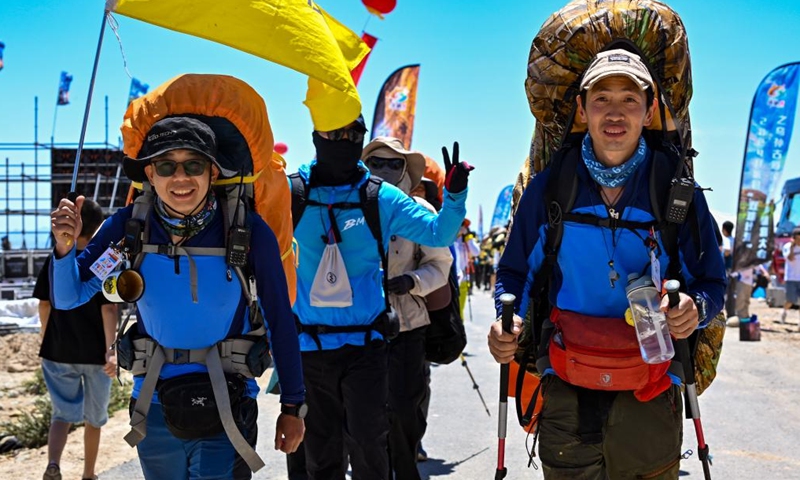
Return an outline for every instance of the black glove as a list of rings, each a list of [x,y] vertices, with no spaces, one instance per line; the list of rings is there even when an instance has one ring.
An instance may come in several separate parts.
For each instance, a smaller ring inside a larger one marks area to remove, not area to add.
[[[415,285],[413,278],[410,276],[405,274],[389,279],[387,283],[387,288],[390,293],[397,295],[404,295],[408,293]]]
[[[467,187],[469,172],[475,168],[466,162],[459,162],[459,147],[458,142],[454,142],[453,151],[452,164],[446,147],[442,147],[442,151],[444,160],[446,175],[445,182],[445,186],[448,192],[453,193],[459,193],[465,190]]]

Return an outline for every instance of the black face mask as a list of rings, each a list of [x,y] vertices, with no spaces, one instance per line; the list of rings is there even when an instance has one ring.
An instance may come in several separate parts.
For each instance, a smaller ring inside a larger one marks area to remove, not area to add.
[[[356,143],[349,140],[343,140],[335,141],[322,138],[316,131],[312,133],[313,142],[316,148],[317,160],[311,172],[312,182],[321,185],[331,186],[352,184],[358,181],[363,175],[363,171],[357,167],[363,148],[363,142]]]

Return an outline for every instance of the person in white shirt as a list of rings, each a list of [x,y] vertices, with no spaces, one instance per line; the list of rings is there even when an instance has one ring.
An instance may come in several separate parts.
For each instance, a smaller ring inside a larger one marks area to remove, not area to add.
[[[795,228],[792,233],[792,239],[784,245],[782,251],[785,262],[784,275],[786,299],[781,317],[781,323],[786,323],[786,318],[789,310],[792,306],[797,304],[800,297],[800,228]]]

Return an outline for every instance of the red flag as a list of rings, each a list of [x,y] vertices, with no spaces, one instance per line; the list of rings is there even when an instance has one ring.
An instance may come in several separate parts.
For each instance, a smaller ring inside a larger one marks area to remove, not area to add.
[[[367,45],[370,49],[370,52],[366,54],[359,64],[352,70],[351,74],[355,84],[357,86],[361,75],[364,68],[366,64],[370,54],[373,48],[377,42],[378,38],[364,32],[361,38]]]

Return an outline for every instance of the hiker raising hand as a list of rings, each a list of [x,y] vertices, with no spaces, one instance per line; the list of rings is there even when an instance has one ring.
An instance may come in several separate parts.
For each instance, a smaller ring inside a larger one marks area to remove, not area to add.
[[[426,320],[409,322],[418,313],[424,316],[424,302],[411,298],[436,284],[426,284],[427,275],[414,275],[413,284],[399,276],[408,272],[397,268],[398,260],[388,261],[387,250],[398,251],[397,238],[431,248],[449,247],[455,240],[466,212],[467,178],[471,167],[459,161],[457,143],[452,158],[445,148],[444,159],[450,176],[440,214],[436,215],[405,194],[418,181],[424,169],[424,156],[406,150],[399,138],[377,138],[365,148],[366,125],[361,115],[348,124],[334,130],[316,130],[311,133],[317,159],[289,176],[292,192],[292,216],[297,249],[297,299],[293,308],[297,320],[305,384],[308,391],[309,409],[304,446],[306,467],[297,466],[298,458],[289,458],[290,475],[307,472],[309,478],[331,478],[348,468],[342,453],[346,446],[354,478],[386,478],[392,468],[398,478],[418,478],[414,455],[425,424],[417,412],[403,414],[403,440],[392,444],[393,463],[388,462],[387,437],[391,433],[386,403],[409,412],[421,403],[416,396],[420,381],[411,387],[390,381],[393,373],[404,369],[389,368],[392,346],[385,340],[397,337],[413,354],[415,367],[406,363],[407,371],[422,369],[423,326]],[[408,395],[400,405],[389,397],[391,388]],[[396,308],[415,303],[416,313],[412,314],[409,306],[399,320]],[[446,279],[447,268],[439,265],[438,281]],[[391,431],[398,434],[399,423],[395,421]]]
[[[54,236],[56,247],[56,254],[60,257],[64,256],[74,245],[81,232],[83,224],[80,213],[85,197],[81,195],[77,197],[74,203],[70,200],[66,198],[61,199],[57,208],[51,212],[51,230]]]
[[[445,166],[445,188],[451,193],[458,193],[464,191],[467,187],[469,173],[475,168],[464,161],[459,161],[459,146],[458,142],[454,142],[453,147],[452,162],[448,151],[446,147],[442,147],[442,153]]]

